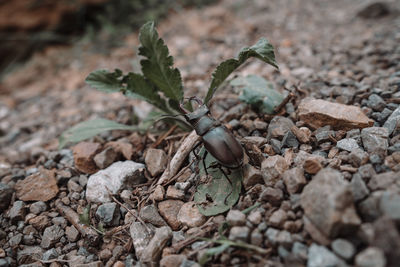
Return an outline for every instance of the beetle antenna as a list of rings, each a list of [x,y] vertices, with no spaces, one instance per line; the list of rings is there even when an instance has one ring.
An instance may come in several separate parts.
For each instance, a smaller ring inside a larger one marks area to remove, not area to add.
[[[184,108],[184,104],[182,103],[180,103],[179,106],[180,110],[185,114],[190,113],[187,109]]]

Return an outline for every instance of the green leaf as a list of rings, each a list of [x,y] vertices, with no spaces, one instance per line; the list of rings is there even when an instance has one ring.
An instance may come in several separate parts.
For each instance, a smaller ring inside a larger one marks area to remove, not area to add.
[[[248,58],[253,57],[257,58],[269,64],[278,69],[278,66],[275,59],[274,49],[272,45],[264,38],[260,38],[258,42],[254,45],[250,47],[247,47],[241,50],[238,56],[238,59],[229,59],[221,63],[212,74],[212,80],[208,92],[204,101],[206,104],[211,99],[216,90],[225,80],[232,72],[245,62]]]
[[[83,209],[83,213],[81,214],[79,214],[79,222],[85,225],[89,226],[90,224],[90,206],[91,208],[90,204],[88,205]]]
[[[208,153],[205,159],[205,164],[207,168],[208,174],[212,176],[212,180],[207,184],[202,184],[197,187],[197,191],[194,196],[194,200],[197,204],[199,211],[206,216],[211,216],[222,213],[230,209],[238,200],[241,189],[241,185],[243,177],[242,168],[234,169],[224,169],[225,175],[220,168],[213,167],[217,162],[215,158]],[[200,171],[200,175],[204,175],[205,173],[203,164],[200,161],[199,165]],[[199,153],[201,158],[204,152],[204,149]],[[212,202],[207,201],[211,198]]]
[[[231,246],[229,243],[225,243],[220,245],[219,246],[207,249],[201,258],[200,257],[199,264],[202,266],[206,264],[210,259],[213,255],[214,256],[218,255],[222,253]]]
[[[229,83],[233,86],[242,90],[242,92],[238,99],[250,105],[255,109],[263,113],[270,114],[274,114],[274,109],[284,100],[284,96],[280,93],[273,89],[273,85],[262,77],[255,75],[251,75],[244,77],[239,77],[233,80]]]
[[[170,106],[179,111],[179,103],[183,98],[183,88],[181,76],[179,71],[177,68],[173,68],[173,57],[169,55],[168,47],[165,45],[163,40],[159,37],[154,25],[154,22],[145,23],[140,30],[139,39],[141,43],[141,47],[139,49],[139,54],[147,58],[141,61],[143,75],[158,87],[165,95],[166,97],[170,99]]]
[[[63,132],[59,139],[59,149],[63,148],[66,144],[79,142],[92,137],[100,133],[111,130],[138,130],[138,126],[132,126],[120,124],[116,122],[105,119],[100,118],[82,122],[78,124]]]
[[[123,89],[122,80],[122,71],[118,69],[117,68],[114,72],[110,72],[106,70],[98,70],[94,71],[88,75],[86,79],[86,83],[95,88],[101,91],[109,93],[114,92],[118,92]]]
[[[158,108],[163,111],[167,113],[171,113],[168,108],[164,99],[160,97],[160,96],[156,90],[142,75],[134,73],[129,73],[125,78],[127,86],[125,93],[128,97],[144,100]]]

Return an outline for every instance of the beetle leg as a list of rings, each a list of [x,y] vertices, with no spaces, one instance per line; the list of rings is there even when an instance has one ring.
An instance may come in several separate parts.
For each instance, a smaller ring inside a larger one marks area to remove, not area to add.
[[[208,173],[205,161],[206,155],[207,157],[208,152],[206,149],[203,155],[202,161],[204,170],[207,176],[208,176]]]
[[[224,200],[224,204],[227,205],[227,202],[226,202],[229,196],[232,194],[233,190],[233,186],[232,182],[227,175],[221,166],[220,164],[219,166],[219,170],[222,172],[229,183],[231,187],[231,189],[229,193],[225,198]]]
[[[203,142],[199,142],[193,147],[192,151],[197,160],[201,159],[200,158],[199,154],[195,152],[197,151],[196,150],[202,143]]]

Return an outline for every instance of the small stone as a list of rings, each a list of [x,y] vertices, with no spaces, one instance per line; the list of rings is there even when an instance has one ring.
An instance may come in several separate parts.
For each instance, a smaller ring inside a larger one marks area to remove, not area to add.
[[[355,263],[357,267],[385,267],[386,265],[386,259],[384,253],[379,248],[373,247],[369,247],[358,253],[355,259]]]
[[[317,129],[315,135],[316,139],[318,143],[318,144],[322,144],[322,143],[331,141],[331,138],[335,136],[335,132],[332,130],[330,125],[328,125]]]
[[[112,163],[116,161],[118,157],[118,153],[111,147],[106,148],[106,149],[99,153],[94,157],[94,161],[96,165],[99,169],[104,169],[111,165]]]
[[[181,223],[177,218],[179,211],[184,203],[185,202],[183,202],[179,200],[166,200],[158,203],[158,208],[161,215],[166,221],[171,228],[175,231],[179,229],[181,227]]]
[[[356,128],[365,128],[373,125],[373,121],[366,116],[359,107],[346,105],[337,103],[333,103],[319,99],[305,98],[300,103],[298,109],[298,114],[299,118],[312,128],[316,129],[326,125],[332,125],[335,130],[348,130]]]
[[[103,203],[112,201],[108,193],[115,194],[121,190],[141,183],[145,181],[145,179],[143,176],[143,172],[145,165],[131,161],[127,161],[121,162],[122,161],[114,163],[105,169],[97,172],[97,173],[90,176],[87,184],[86,193],[86,197],[87,201],[92,202],[101,202]]]
[[[299,141],[303,144],[305,144],[309,143],[311,136],[312,133],[311,130],[306,127],[302,127],[298,128],[295,126],[294,125],[291,129],[291,130]]]
[[[383,127],[370,127],[368,128],[364,128],[361,132],[361,136],[364,148],[370,153],[372,153],[378,155],[382,158],[386,157],[388,145],[388,138],[389,134],[387,129]]]
[[[179,211],[177,218],[182,224],[182,225],[190,227],[197,227],[203,225],[207,218],[202,214],[199,211],[197,207],[195,202],[188,202],[184,204],[183,204]]]
[[[290,248],[292,246],[293,240],[291,233],[285,230],[281,231],[279,231],[278,235],[276,237],[276,242],[280,245],[285,246],[283,247]]]
[[[397,176],[398,178],[400,174],[398,171],[397,173],[393,172],[386,172],[384,173],[376,174],[372,175],[372,176],[368,183],[368,187],[373,191],[374,191],[382,189],[387,189],[390,185],[394,184],[397,179]]]
[[[320,171],[308,184],[304,189],[301,195],[301,206],[303,207],[305,215],[328,237],[335,237],[343,230],[348,230],[358,226],[361,222],[355,210],[351,190],[348,182],[344,180],[340,172],[329,168],[327,168]]]
[[[379,208],[379,203],[382,193],[382,191],[376,191],[371,194],[365,199],[358,204],[358,210],[364,222],[365,221],[373,221],[377,219],[381,214]]]
[[[165,190],[163,186],[159,185],[157,185],[154,191],[150,196],[150,199],[153,199],[155,201],[162,201],[164,198]]]
[[[390,9],[388,3],[381,1],[382,2],[376,1],[378,2],[371,1],[373,2],[368,2],[357,12],[357,16],[358,16],[365,19],[374,19],[386,16],[386,15],[390,14]]]
[[[71,226],[67,226],[65,232],[67,239],[71,242],[76,242],[78,240],[79,236],[79,232],[73,225]]]
[[[268,221],[269,224],[274,227],[279,228],[283,228],[283,223],[287,220],[287,216],[286,212],[281,209],[279,209],[272,213]]]
[[[386,121],[383,126],[384,127],[388,130],[388,134],[389,136],[392,135],[396,128],[398,129],[400,126],[400,106],[396,108]]]
[[[10,219],[12,223],[16,223],[18,221],[23,221],[25,217],[26,211],[26,204],[22,201],[15,201],[13,205],[9,211],[8,212],[8,216]]]
[[[381,249],[386,257],[387,265],[389,267],[393,266],[397,266],[400,261],[400,253],[399,255],[400,247],[400,235],[397,229],[394,221],[387,217],[383,216],[378,219],[374,221],[373,225],[374,233],[375,233],[373,242],[370,245]]]
[[[245,225],[246,221],[246,215],[242,212],[238,210],[234,210],[230,209],[226,217],[226,221],[230,224],[228,225],[236,226],[240,226]]]
[[[147,246],[151,239],[153,233],[146,228],[141,222],[133,222],[130,227],[130,233],[135,251],[137,257],[140,258],[145,251]]]
[[[112,256],[112,251],[108,248],[106,248],[102,250],[99,253],[99,258],[102,260],[106,260],[110,259],[113,255]]]
[[[43,214],[44,215],[40,215],[33,218],[28,221],[34,228],[40,231],[41,231],[45,228],[50,225],[50,222],[49,217]]]
[[[11,201],[12,196],[14,191],[12,188],[7,185],[3,183],[0,183],[0,213],[7,209],[8,208]]]
[[[333,252],[334,252],[339,256],[346,260],[350,260],[354,255],[356,251],[356,250],[353,244],[348,241],[344,239],[337,239],[333,241],[331,245]]]
[[[369,159],[369,154],[363,150],[359,148],[355,148],[348,156],[348,162],[354,166],[355,167],[359,167],[367,163]]]
[[[374,110],[375,111],[381,111],[386,107],[386,103],[379,95],[375,94],[371,94],[368,99],[368,106]]]
[[[69,180],[67,183],[67,187],[69,192],[81,192],[83,189],[80,185],[72,180]]]
[[[179,254],[179,255],[174,254],[172,255],[168,255],[162,258],[160,262],[160,267],[170,267],[183,266],[181,265],[184,260],[188,258],[184,255]]]
[[[277,156],[273,156],[269,157],[263,161],[261,165],[261,169],[265,184],[268,186],[274,186],[277,181],[281,178],[283,174],[289,167],[286,161],[282,156],[276,155]]]
[[[257,225],[261,223],[262,219],[262,215],[260,211],[259,210],[255,210],[253,211],[248,215],[247,220],[251,222],[252,224]]]
[[[299,193],[307,182],[304,175],[304,171],[301,167],[296,167],[291,169],[287,170],[283,173],[283,180],[285,184],[286,188],[290,195],[291,194]]]
[[[144,222],[147,222],[159,227],[162,226],[166,226],[167,224],[165,221],[158,212],[157,208],[153,205],[149,205],[144,207],[140,210],[139,216],[140,216]]]
[[[52,225],[54,226],[47,227],[44,231],[42,238],[42,240],[40,246],[43,248],[47,249],[49,248],[59,241],[62,236],[64,235],[64,231],[57,225]]]
[[[37,202],[32,203],[30,207],[30,212],[36,215],[38,215],[38,214],[43,212],[47,210],[47,206],[45,202],[41,201],[37,201]]]
[[[255,229],[251,232],[250,239],[251,244],[258,246],[262,246],[263,240],[263,236],[259,229],[255,228],[257,229]]]
[[[53,249],[48,250],[44,253],[43,254],[42,259],[43,261],[47,261],[58,258],[59,255],[56,249],[55,248],[51,248]]]
[[[311,174],[315,174],[319,172],[322,168],[320,157],[309,156],[304,162],[303,167],[303,168],[305,172]]]
[[[10,238],[8,242],[9,246],[11,247],[15,247],[19,245],[21,243],[23,236],[21,233],[17,233],[17,234]]]
[[[354,150],[359,148],[358,144],[356,140],[351,138],[344,138],[346,139],[339,140],[336,145],[338,148],[346,151],[351,152]]]
[[[166,154],[164,150],[151,148],[146,151],[145,163],[147,168],[147,169],[153,177],[154,177],[162,173],[165,169],[167,165],[168,159]]]
[[[365,183],[360,174],[357,173],[353,175],[350,185],[351,187],[353,197],[356,202],[363,200],[366,196],[368,196],[370,192]]]
[[[185,196],[185,192],[182,190],[177,189],[175,186],[171,185],[167,187],[166,197],[170,199],[175,199],[184,200]]]
[[[55,197],[59,190],[55,176],[55,172],[41,168],[40,172],[27,177],[23,180],[19,180],[15,186],[16,194],[19,199],[25,201],[43,201],[45,202]]]
[[[294,148],[298,148],[299,144],[298,140],[297,140],[295,135],[290,131],[288,131],[283,138],[282,143],[282,147]]]
[[[17,255],[17,262],[20,263],[36,262],[38,259],[42,259],[43,254],[43,250],[41,247],[37,246],[25,246],[22,250],[18,250]]]
[[[281,203],[283,199],[283,191],[277,188],[267,187],[265,190],[264,189],[260,195],[260,199],[269,203],[274,206],[279,206]]]
[[[109,226],[114,226],[119,225],[119,221],[121,216],[120,213],[117,203],[112,202],[114,203],[106,203],[101,205],[97,208],[96,215],[98,219],[106,225]]]
[[[159,261],[161,254],[162,250],[163,250],[167,243],[171,238],[172,237],[172,233],[171,229],[167,226],[164,226],[160,228],[157,228],[153,237],[148,244],[143,252],[140,257],[140,260],[144,262],[155,262]]]
[[[301,260],[304,261],[307,259],[308,251],[308,247],[304,244],[300,242],[296,241],[293,245],[292,248],[292,253],[296,258]]]
[[[283,138],[288,131],[294,126],[294,123],[289,119],[285,117],[279,116],[275,116],[271,121],[268,127],[268,139],[273,138]]]
[[[387,191],[386,190],[381,197],[379,204],[379,208],[382,213],[383,214],[397,222],[400,222],[400,195],[397,193]]]
[[[261,184],[264,182],[263,177],[260,170],[249,164],[248,164],[244,167],[243,180],[243,184],[246,190],[253,186],[257,184]]]
[[[79,171],[90,174],[95,173],[98,169],[94,161],[94,158],[97,153],[101,150],[101,146],[99,143],[87,142],[81,142],[79,143],[73,147],[73,154],[75,166]]]
[[[334,266],[339,267],[343,267],[347,266],[347,264],[324,246],[320,246],[313,243],[310,247],[308,251],[308,258],[307,267],[330,267]]]
[[[250,230],[248,227],[244,226],[233,226],[230,230],[229,235],[229,239],[234,241],[238,241],[247,242],[250,232]]]

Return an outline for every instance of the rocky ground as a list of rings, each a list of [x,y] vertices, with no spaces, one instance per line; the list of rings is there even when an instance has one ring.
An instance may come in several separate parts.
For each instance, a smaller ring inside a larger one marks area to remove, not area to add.
[[[69,47],[51,47],[36,55],[24,66],[6,76],[1,85],[0,116],[0,266],[143,266],[151,262],[166,266],[197,266],[200,260],[215,243],[198,238],[216,239],[222,235],[237,243],[244,242],[249,249],[232,246],[207,261],[209,266],[348,266],[369,267],[398,266],[400,259],[400,31],[399,4],[392,0],[369,7],[370,1],[288,1],[226,1],[198,10],[194,9],[172,14],[158,25],[159,33],[167,43],[184,78],[186,95],[205,94],[212,70],[223,59],[231,58],[243,46],[252,44],[261,36],[267,37],[276,48],[279,72],[259,61],[253,60],[239,71],[239,75],[258,74],[273,82],[278,90],[293,88],[294,97],[277,116],[268,116],[256,113],[233,96],[228,85],[215,96],[212,112],[231,128],[246,149],[250,163],[244,166],[244,186],[239,201],[229,212],[216,216],[206,217],[198,212],[192,198],[199,181],[198,174],[189,168],[181,168],[178,174],[158,182],[187,135],[179,131],[144,135],[123,131],[113,131],[66,149],[57,150],[58,136],[69,127],[88,118],[103,117],[123,123],[132,123],[132,117],[143,119],[150,108],[147,104],[115,94],[103,94],[85,85],[84,80],[88,73],[99,68],[137,70],[137,33],[127,36],[123,44],[106,55],[97,53],[99,44],[82,41]]]

